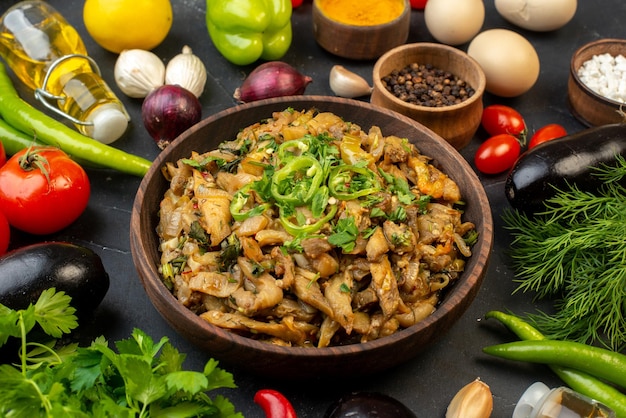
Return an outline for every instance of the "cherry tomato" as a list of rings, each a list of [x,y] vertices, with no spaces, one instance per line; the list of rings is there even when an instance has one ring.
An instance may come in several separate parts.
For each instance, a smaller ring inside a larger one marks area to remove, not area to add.
[[[90,184],[86,171],[61,150],[53,147],[32,147],[18,152],[8,160],[4,166],[0,167],[0,208],[11,226],[26,232],[39,235],[51,234],[68,226],[78,218],[86,208],[90,194]]]
[[[520,138],[526,135],[527,129],[525,122],[521,114],[516,110],[508,106],[497,104],[485,107],[483,111],[481,122],[482,125],[489,135],[493,136],[501,134],[508,134]]]
[[[500,134],[491,137],[482,144],[476,152],[474,159],[475,165],[480,172],[487,174],[496,174],[501,173],[509,169],[513,166],[520,154],[521,150],[521,146],[517,138],[509,134]]]
[[[6,253],[9,246],[10,240],[10,227],[8,222],[4,214],[0,210],[0,256]]]
[[[542,127],[535,132],[531,138],[528,147],[530,149],[541,143],[549,141],[553,139],[560,138],[566,136],[567,132],[564,127],[558,124],[549,124]]]
[[[425,8],[427,1],[428,0],[410,0],[410,2],[411,8],[421,10]]]
[[[6,153],[3,145],[1,141],[0,142],[0,167],[4,165],[6,162]]]

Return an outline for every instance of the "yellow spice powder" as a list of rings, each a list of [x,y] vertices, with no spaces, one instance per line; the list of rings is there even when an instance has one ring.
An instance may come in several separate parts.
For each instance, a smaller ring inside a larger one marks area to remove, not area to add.
[[[350,25],[364,26],[368,26],[386,23],[391,21],[401,15],[405,5],[403,0],[319,0],[319,6],[327,16],[339,22]]]

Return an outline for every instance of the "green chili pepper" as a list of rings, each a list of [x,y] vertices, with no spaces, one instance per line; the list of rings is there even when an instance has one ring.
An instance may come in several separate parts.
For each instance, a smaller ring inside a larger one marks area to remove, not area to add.
[[[237,221],[243,221],[247,218],[261,214],[270,207],[270,204],[266,203],[256,206],[251,209],[244,211],[242,211],[244,207],[248,202],[250,195],[248,194],[251,188],[252,183],[251,182],[235,193],[231,202],[230,207],[231,216]]]
[[[301,155],[310,149],[311,141],[309,137],[303,137],[299,139],[286,141],[279,145],[277,150],[276,155],[280,161],[285,162],[290,159]]]
[[[338,209],[336,205],[331,205],[326,215],[313,223],[296,224],[290,221],[290,219],[284,215],[282,208],[280,211],[280,216],[279,220],[287,232],[295,237],[300,236],[304,234],[311,234],[319,230],[328,222],[334,217]]]
[[[7,155],[12,155],[25,148],[36,145],[39,146],[44,144],[14,128],[2,119],[0,119],[0,139]]]
[[[578,370],[620,386],[626,389],[626,355],[602,348],[571,341],[553,340],[531,340],[529,341],[519,341],[491,346],[483,348],[484,353],[494,356],[512,360],[523,361],[546,364],[553,364]]]
[[[273,197],[279,204],[296,205],[303,205],[309,203],[323,181],[324,173],[321,164],[314,158],[308,155],[304,155],[288,160],[283,167],[274,172],[270,189]]]
[[[380,184],[372,171],[365,167],[361,167],[352,165],[341,165],[332,169],[329,176],[328,184],[331,196],[341,200],[351,200],[377,192],[381,190]]]
[[[41,112],[19,97],[6,70],[5,66],[0,63],[0,117],[17,130],[38,140],[43,143],[57,147],[76,159],[89,162],[102,167],[111,168],[129,174],[140,176],[144,176],[152,164],[149,160],[125,152],[83,135]]]
[[[626,395],[614,387],[586,373],[566,367],[550,364],[549,366],[554,373],[568,386],[575,391],[598,401],[613,409],[619,417],[626,417]],[[517,336],[523,340],[545,340],[544,335],[535,328],[517,316],[498,311],[489,311],[485,316],[486,319],[492,318],[498,320]]]
[[[289,49],[292,39],[292,33],[291,20],[292,8],[290,0],[207,0],[206,21],[210,37],[218,51],[227,59],[236,65],[248,65],[260,59],[271,61],[280,59]]]

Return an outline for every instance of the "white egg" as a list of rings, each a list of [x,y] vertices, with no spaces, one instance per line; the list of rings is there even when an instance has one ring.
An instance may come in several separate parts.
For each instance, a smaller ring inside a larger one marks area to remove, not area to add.
[[[486,91],[495,95],[503,97],[516,97],[528,91],[535,83],[539,77],[540,61],[536,51],[530,42],[518,33],[507,29],[491,29],[480,33],[471,42],[467,51],[468,55],[477,61],[485,73],[486,83]]]
[[[483,25],[485,17],[485,10],[483,0],[428,0],[425,7],[424,12],[425,24],[430,34],[439,42],[450,45],[459,45],[470,41],[481,29]]]
[[[573,17],[577,8],[577,0],[495,0],[495,5],[498,12],[502,17],[513,24],[525,29],[533,31],[550,31],[558,29],[567,24]]]

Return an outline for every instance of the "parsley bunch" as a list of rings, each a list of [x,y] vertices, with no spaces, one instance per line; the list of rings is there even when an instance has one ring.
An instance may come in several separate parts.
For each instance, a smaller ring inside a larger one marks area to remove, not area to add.
[[[212,359],[207,362],[202,372],[183,370],[182,365],[186,356],[173,347],[164,336],[158,343],[141,330],[134,329],[129,339],[116,342],[114,351],[103,337],[96,338],[89,347],[80,347],[76,344],[59,345],[56,340],[78,326],[77,318],[69,296],[52,288],[43,292],[36,303],[22,310],[13,310],[0,304],[0,347],[12,337],[20,339],[19,364],[0,364],[0,416],[9,418],[66,417],[178,417],[243,417],[223,395],[211,399],[206,393],[212,389],[236,387],[231,374],[217,367],[218,362]],[[44,343],[26,340],[30,333],[37,325],[54,340]]]

